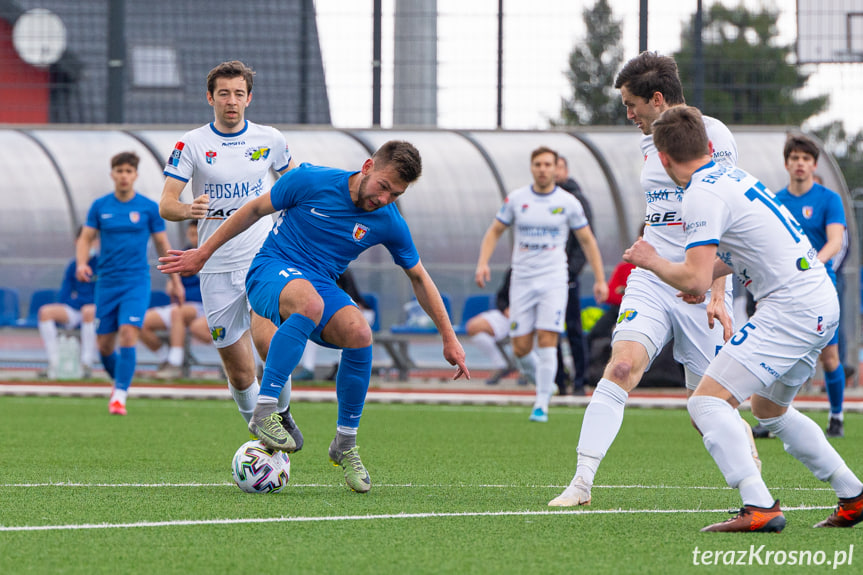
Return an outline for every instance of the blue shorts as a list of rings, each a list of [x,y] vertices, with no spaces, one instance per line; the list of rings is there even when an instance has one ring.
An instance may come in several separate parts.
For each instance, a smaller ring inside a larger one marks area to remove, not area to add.
[[[145,281],[111,286],[105,286],[97,282],[95,292],[96,317],[97,321],[96,334],[107,334],[117,332],[120,325],[126,324],[141,328],[143,324],[144,316],[149,305],[151,291],[149,277]]]
[[[324,302],[324,308],[321,320],[310,336],[310,340],[323,346],[335,349],[341,349],[321,339],[321,332],[335,313],[341,309],[350,305],[357,307],[356,303],[330,277],[319,274],[314,270],[303,264],[297,265],[268,256],[263,256],[259,253],[253,260],[246,279],[246,291],[251,307],[257,314],[270,320],[278,327],[283,321],[279,312],[279,297],[285,286],[294,279],[305,279],[311,283]]]

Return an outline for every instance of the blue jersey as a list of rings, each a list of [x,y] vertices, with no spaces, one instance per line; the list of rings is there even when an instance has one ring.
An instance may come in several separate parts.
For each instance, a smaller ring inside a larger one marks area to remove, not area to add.
[[[83,305],[94,303],[94,284],[91,282],[82,282],[77,279],[76,275],[77,263],[73,257],[65,270],[63,281],[57,299],[58,302],[69,306],[79,311]],[[95,275],[97,271],[98,256],[92,256],[87,263]]]
[[[809,191],[799,196],[792,195],[786,187],[777,193],[776,198],[785,205],[801,226],[815,249],[820,251],[827,242],[827,226],[833,224],[841,224],[846,227],[846,220],[841,198],[837,193],[815,182]],[[825,264],[829,272],[833,278],[833,268],[832,260]]]
[[[354,173],[305,163],[286,173],[276,182],[271,191],[271,202],[276,210],[281,210],[277,221],[260,250],[258,255],[275,257],[298,265],[305,264],[334,280],[342,274],[351,262],[367,249],[378,244],[384,245],[391,254],[396,264],[407,269],[414,267],[419,261],[419,256],[411,237],[407,224],[393,203],[370,212],[357,208],[351,199],[347,180]]]
[[[114,285],[144,281],[149,284],[149,264],[147,258],[147,245],[151,234],[164,231],[166,226],[159,214],[158,204],[142,195],[136,193],[128,202],[120,202],[113,192],[94,201],[88,213],[86,225],[99,231],[100,235],[100,253],[98,281],[105,285]]]

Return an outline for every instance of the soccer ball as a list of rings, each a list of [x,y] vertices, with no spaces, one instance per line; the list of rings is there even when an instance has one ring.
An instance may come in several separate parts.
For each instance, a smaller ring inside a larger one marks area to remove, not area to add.
[[[272,450],[267,447],[259,440],[251,440],[242,445],[233,456],[232,471],[233,478],[240,489],[248,493],[272,493],[280,491],[289,482],[290,472],[290,459],[285,452]]]

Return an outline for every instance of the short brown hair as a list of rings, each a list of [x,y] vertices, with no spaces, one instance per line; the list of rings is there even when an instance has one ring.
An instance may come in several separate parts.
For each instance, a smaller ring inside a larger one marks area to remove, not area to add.
[[[111,159],[111,169],[121,165],[129,165],[136,170],[137,170],[140,161],[139,156],[134,152],[129,151],[125,152],[121,152],[115,155]]]
[[[662,113],[653,124],[653,139],[656,149],[670,156],[673,161],[684,162],[696,159],[706,155],[710,155],[710,146],[702,115],[698,109],[690,106],[673,106]]]
[[[531,162],[539,155],[547,153],[551,153],[554,157],[554,162],[556,163],[559,157],[556,151],[546,146],[541,146],[532,151],[530,156]]]
[[[213,94],[215,89],[216,80],[220,78],[228,78],[243,77],[246,83],[248,93],[251,94],[253,86],[253,78],[256,72],[240,61],[235,60],[221,63],[209,72],[207,78],[207,89],[208,93]]]
[[[410,143],[406,141],[396,140],[390,140],[382,145],[372,156],[376,166],[380,168],[391,166],[395,169],[400,179],[406,184],[410,184],[415,181],[420,177],[422,170],[422,161],[419,151]]]
[[[655,52],[645,51],[627,62],[617,76],[614,84],[615,90],[625,86],[630,93],[649,101],[656,92],[660,92],[669,105],[685,104],[682,85],[679,77],[677,64],[673,58],[666,56],[662,56]]]
[[[786,140],[783,151],[785,161],[787,162],[791,153],[795,151],[811,155],[816,163],[819,157],[820,151],[816,143],[811,139],[801,134],[789,134]]]

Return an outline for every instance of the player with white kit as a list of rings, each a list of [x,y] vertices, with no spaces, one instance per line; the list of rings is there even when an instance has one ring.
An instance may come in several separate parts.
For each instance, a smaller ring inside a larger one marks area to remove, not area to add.
[[[647,269],[634,269],[628,279],[612,341],[612,355],[594,392],[583,419],[577,450],[578,456],[575,475],[564,492],[549,502],[550,506],[589,505],[591,498],[591,488],[599,466],[620,430],[627,398],[665,345],[673,338],[673,356],[684,367],[687,391],[691,394],[710,362],[731,332],[732,294],[730,282],[720,278],[714,283],[707,303],[689,303],[678,297],[678,291],[667,285]],[[653,143],[652,124],[664,110],[686,103],[674,59],[651,52],[644,52],[628,62],[617,76],[614,86],[619,90],[629,118],[642,132],[641,149],[643,160],[641,183],[647,201],[644,237],[664,257],[672,261],[682,261],[684,257],[684,238],[681,207],[686,191],[671,180],[663,168]],[[715,161],[734,166],[737,160],[736,142],[727,127],[715,118],[703,117]],[[752,441],[753,457],[758,458]],[[741,426],[750,427],[740,418]]]
[[[528,378],[535,377],[536,398],[529,420],[547,423],[549,402],[553,391],[557,364],[557,341],[563,328],[568,295],[568,272],[565,248],[570,232],[579,241],[595,275],[594,296],[600,304],[608,295],[601,255],[581,205],[575,197],[556,185],[554,175],[558,154],[545,146],[532,151],[530,168],[534,183],[511,192],[483,237],[474,279],[480,288],[490,280],[489,260],[503,232],[510,226],[514,230],[509,315],[512,346],[520,371]],[[533,353],[534,333],[537,341],[537,351]]]
[[[160,214],[167,220],[199,219],[200,243],[204,243],[230,215],[245,204],[268,191],[272,180],[272,169],[281,174],[294,167],[284,136],[274,128],[253,123],[244,118],[245,108],[250,105],[254,72],[238,60],[223,63],[211,70],[207,79],[207,101],[214,109],[214,122],[186,133],[177,143],[163,172],[167,176],[160,203]],[[249,331],[261,357],[265,357],[276,326],[252,312],[245,291],[245,277],[253,258],[269,233],[274,223],[266,217],[226,244],[209,260],[200,273],[202,298],[209,328],[227,374],[230,391],[247,424],[257,402],[259,387]],[[190,179],[192,183],[193,201],[189,205],[178,198]],[[303,442],[288,413],[281,414],[286,428],[293,427],[298,437],[298,450]],[[287,411],[286,400],[280,408]]]
[[[836,512],[815,527],[850,527],[863,520],[863,484],[829,443],[816,423],[790,406],[801,385],[813,375],[819,355],[835,333],[839,319],[839,301],[829,275],[797,220],[757,178],[738,168],[713,162],[708,151],[709,144],[700,113],[694,108],[682,106],[665,111],[654,124],[655,141],[665,170],[687,192],[682,207],[686,246],[685,260],[675,262],[661,256],[648,241],[639,240],[624,253],[624,260],[651,271],[673,287],[691,295],[703,295],[715,278],[733,272],[758,303],[755,312],[713,359],[687,404],[691,418],[703,435],[703,443],[716,462],[730,487],[739,489],[744,506],[734,518],[701,529],[721,532],[782,531],[786,522],[778,501],[772,498],[753,459],[735,408],[751,396],[752,414],[783,442],[786,451],[806,466],[819,479],[830,483],[840,500]]]

